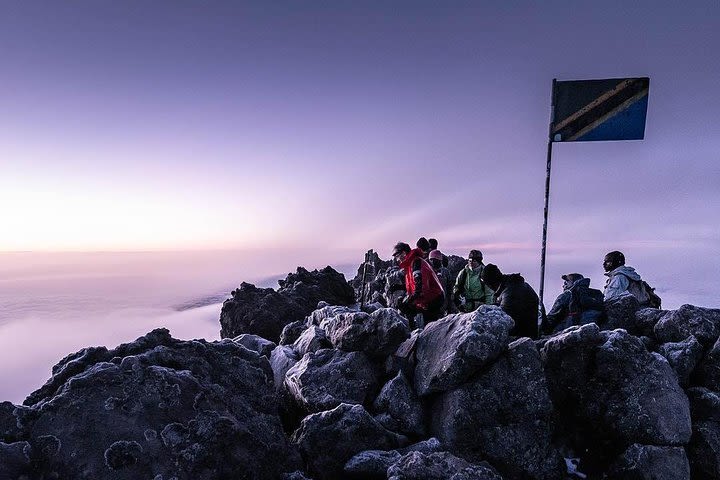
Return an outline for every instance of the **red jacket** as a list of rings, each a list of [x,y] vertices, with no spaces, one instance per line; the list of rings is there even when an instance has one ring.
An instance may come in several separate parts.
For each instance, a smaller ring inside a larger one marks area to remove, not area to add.
[[[421,309],[427,309],[428,304],[439,296],[444,295],[444,291],[436,274],[427,261],[423,259],[423,253],[418,247],[411,251],[399,265],[405,271],[405,284],[408,295],[413,295],[416,291],[416,285],[413,276],[413,264],[416,260],[420,260],[420,269],[422,280],[422,284],[420,296],[414,300],[414,304]]]

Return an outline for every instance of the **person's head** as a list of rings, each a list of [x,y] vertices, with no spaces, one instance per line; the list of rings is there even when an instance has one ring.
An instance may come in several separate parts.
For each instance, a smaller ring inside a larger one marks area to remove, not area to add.
[[[498,289],[502,281],[502,273],[496,265],[492,264],[487,264],[483,270],[481,276],[481,280],[490,288],[494,291]]]
[[[428,241],[430,248],[431,252],[432,250],[436,250],[438,247],[438,242],[436,239],[432,238],[431,237]]]
[[[619,251],[613,251],[604,256],[603,267],[606,272],[609,272],[625,264],[625,258],[623,253]]]
[[[468,254],[468,265],[472,268],[477,268],[481,263],[483,259],[483,256],[480,250],[471,250]]]
[[[407,255],[411,250],[409,244],[402,242],[397,242],[393,248],[392,256],[395,261],[399,263],[403,261]]]
[[[429,242],[425,237],[422,237],[417,241],[416,246],[426,253],[430,251],[431,249]]]
[[[440,269],[442,266],[442,254],[439,250],[435,249],[430,251],[429,256],[429,261],[433,268],[436,270]]]
[[[564,282],[563,283],[563,288],[564,290],[568,290],[577,280],[584,278],[584,276],[578,273],[569,273],[571,274],[566,274],[561,276]]]

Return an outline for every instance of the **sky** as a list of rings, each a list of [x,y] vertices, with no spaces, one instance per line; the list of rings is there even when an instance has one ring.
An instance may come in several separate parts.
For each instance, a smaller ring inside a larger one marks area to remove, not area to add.
[[[645,141],[558,144],[554,147],[548,239],[548,275],[558,284],[560,274],[578,270],[600,281],[602,255],[616,248],[660,289],[710,306],[720,303],[706,285],[720,276],[720,136],[717,51],[720,47],[720,3],[716,0],[685,2],[548,2],[305,1],[301,2],[99,1],[48,2],[0,1],[0,220],[0,251],[248,250],[271,256],[278,250],[327,254],[328,263],[361,259],[365,249],[374,248],[387,258],[396,240],[412,243],[421,235],[438,238],[442,250],[463,255],[471,248],[482,248],[487,261],[525,274],[537,288],[551,81],[558,80],[649,76],[650,88]]]

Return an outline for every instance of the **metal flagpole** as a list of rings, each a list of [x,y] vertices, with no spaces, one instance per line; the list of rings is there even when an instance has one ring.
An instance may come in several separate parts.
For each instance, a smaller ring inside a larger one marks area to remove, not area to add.
[[[544,294],[545,267],[548,214],[550,183],[551,169],[552,147],[553,142],[552,131],[554,119],[555,101],[555,93],[556,79],[553,79],[552,85],[551,102],[551,108],[549,128],[548,138],[546,176],[545,188],[544,216],[542,242],[541,261],[541,275],[539,291],[540,309],[541,317],[545,319],[545,308],[543,300]]]

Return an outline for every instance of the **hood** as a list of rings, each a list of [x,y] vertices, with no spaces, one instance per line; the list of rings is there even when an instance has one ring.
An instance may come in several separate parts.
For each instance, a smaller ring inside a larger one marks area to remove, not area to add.
[[[590,282],[590,278],[581,278],[572,283],[567,290],[589,288]]]
[[[630,280],[639,281],[642,279],[636,272],[634,268],[624,265],[604,274],[609,277],[611,277],[620,274],[624,275],[630,279]]]
[[[521,274],[517,273],[513,273],[513,274],[504,275],[504,279],[506,283],[510,284],[523,283],[525,282],[524,278]]]
[[[399,265],[402,269],[412,264],[413,261],[417,258],[423,258],[423,251],[419,248],[415,248],[408,253],[405,258]]]

